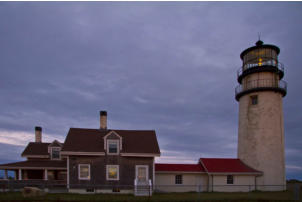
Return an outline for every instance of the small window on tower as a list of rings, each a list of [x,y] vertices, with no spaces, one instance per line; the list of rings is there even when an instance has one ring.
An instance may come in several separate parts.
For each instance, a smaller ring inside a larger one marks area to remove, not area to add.
[[[252,96],[251,97],[251,101],[252,105],[257,105],[258,103],[258,96],[256,95]]]

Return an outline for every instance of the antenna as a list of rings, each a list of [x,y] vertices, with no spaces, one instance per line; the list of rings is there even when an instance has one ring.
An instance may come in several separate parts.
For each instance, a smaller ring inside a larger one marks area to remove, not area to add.
[[[260,41],[261,34],[262,33],[258,32],[258,41]]]

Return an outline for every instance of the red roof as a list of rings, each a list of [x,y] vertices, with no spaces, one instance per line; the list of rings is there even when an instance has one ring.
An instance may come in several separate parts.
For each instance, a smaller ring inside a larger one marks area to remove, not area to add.
[[[205,171],[201,164],[155,164],[155,171],[167,171],[190,172],[205,172]]]
[[[200,158],[200,161],[204,166],[207,171],[207,172],[212,173],[262,173],[250,167],[245,164],[239,159],[235,159],[217,158]]]

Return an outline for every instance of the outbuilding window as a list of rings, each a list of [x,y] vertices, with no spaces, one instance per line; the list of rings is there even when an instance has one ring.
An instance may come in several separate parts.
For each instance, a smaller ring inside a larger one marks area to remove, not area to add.
[[[182,175],[176,175],[175,178],[175,184],[183,184],[183,182]]]
[[[77,177],[81,180],[90,180],[90,164],[79,164],[78,171],[78,176],[80,177]]]
[[[233,175],[227,175],[227,184],[233,184]]]

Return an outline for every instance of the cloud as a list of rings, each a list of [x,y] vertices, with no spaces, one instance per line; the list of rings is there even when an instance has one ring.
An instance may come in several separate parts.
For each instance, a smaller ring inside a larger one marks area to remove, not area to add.
[[[70,127],[99,128],[99,110],[108,110],[108,124],[109,128],[130,129],[155,129],[163,155],[158,161],[183,161],[194,162],[201,157],[236,157],[238,117],[238,104],[234,98],[234,87],[238,84],[235,73],[241,64],[239,55],[242,50],[253,45],[257,39],[257,33],[261,31],[261,38],[264,42],[278,45],[281,50],[280,59],[285,65],[285,78],[288,82],[288,93],[283,104],[284,109],[286,165],[302,166],[302,160],[299,156],[302,139],[300,134],[302,117],[298,112],[302,107],[302,96],[298,93],[302,84],[299,76],[302,72],[300,65],[300,53],[302,29],[300,25],[302,3],[298,2],[129,2],[24,2],[7,2],[0,5],[0,42],[1,46],[0,53],[0,131],[2,143],[11,143],[7,147],[15,145],[24,145],[34,139],[34,126],[38,125],[43,127],[43,137],[48,141],[55,139],[64,140]],[[289,176],[300,177],[302,173],[297,169]],[[183,155],[172,151],[186,151]],[[295,169],[288,169],[289,174]]]
[[[33,142],[35,141],[35,137],[33,133],[31,133],[20,131],[10,131],[0,130],[0,142],[5,144],[9,144],[19,146],[24,146],[28,144],[29,142]],[[42,140],[46,142],[50,142],[54,141],[54,138],[57,138],[58,141],[63,142],[64,142],[64,140],[63,138],[53,134],[47,134],[43,133],[42,136]]]

